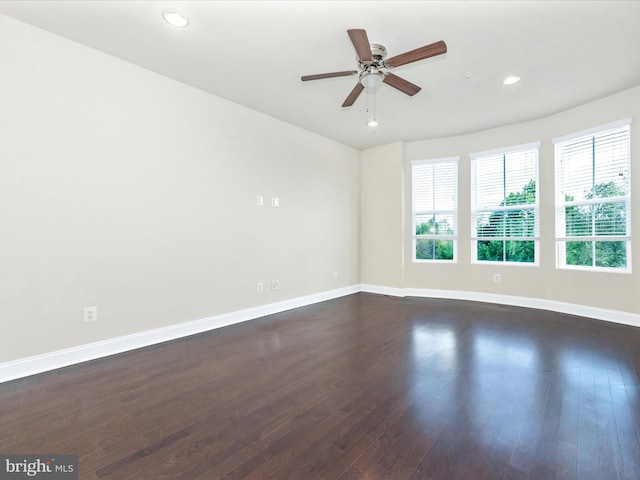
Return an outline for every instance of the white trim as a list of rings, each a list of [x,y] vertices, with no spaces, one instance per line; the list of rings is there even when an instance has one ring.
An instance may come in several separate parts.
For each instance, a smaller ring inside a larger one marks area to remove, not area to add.
[[[626,268],[620,267],[619,268],[613,267],[588,266],[586,265],[568,265],[565,260],[565,264],[559,264],[556,268],[564,270],[572,270],[584,272],[597,273],[595,274],[602,273],[625,274],[631,274],[632,272],[631,266]]]
[[[370,284],[361,284],[328,291],[202,319],[129,335],[25,358],[0,364],[0,383],[140,348],[176,339],[281,312],[361,292],[401,297],[405,296],[474,301],[539,309],[580,316],[638,327],[640,327],[640,314],[598,308],[550,300],[465,291],[390,287]]]
[[[361,285],[361,291],[372,293],[383,293],[375,290],[382,288],[385,294],[401,297],[417,297],[436,298],[473,301],[538,309],[585,317],[627,325],[640,327],[640,314],[606,309],[551,300],[534,298],[466,291],[409,288],[401,289],[395,289],[387,287],[378,287],[370,285]]]
[[[170,326],[70,348],[25,358],[0,364],[0,383],[108,356],[212,330],[234,324],[344,296],[359,292],[359,285],[351,286],[246,309]]]
[[[431,159],[427,159],[411,160],[411,166],[424,164],[443,163],[451,163],[455,162],[459,163],[460,159],[460,156],[453,156],[451,157],[446,157]]]
[[[361,284],[360,287],[361,292],[378,294],[385,295],[400,297],[406,296],[404,288],[392,287],[376,285],[368,284]]]
[[[611,130],[623,127],[632,124],[632,117],[628,117],[619,120],[602,125],[558,137],[552,139],[552,143],[555,144],[561,143],[570,140],[593,135],[604,131]]]
[[[539,267],[540,265],[539,261],[529,262],[523,262],[500,260],[502,261],[480,260],[472,260],[471,263],[473,265],[490,265],[503,267],[509,267],[513,266],[520,267]]]
[[[525,144],[506,147],[499,148],[485,151],[470,153],[469,156],[472,160],[479,157],[485,157],[503,154],[510,153],[514,153],[527,150],[539,149],[541,145],[540,141]]]

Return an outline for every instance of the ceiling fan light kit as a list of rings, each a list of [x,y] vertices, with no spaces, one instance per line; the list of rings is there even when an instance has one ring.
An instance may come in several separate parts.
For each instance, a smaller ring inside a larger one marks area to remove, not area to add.
[[[360,78],[360,82],[365,88],[374,89],[380,86],[383,82],[384,78],[384,74],[376,71],[377,72],[366,72],[362,74]]]
[[[370,44],[365,29],[351,29],[346,31],[356,51],[358,70],[353,70],[302,76],[300,80],[305,81],[346,76],[359,75],[358,82],[343,103],[342,107],[351,107],[365,88],[374,90],[384,83],[396,89],[409,96],[413,96],[420,91],[420,87],[388,71],[397,67],[446,53],[447,47],[444,41],[439,41],[401,54],[387,59],[387,49],[384,45],[376,43]]]

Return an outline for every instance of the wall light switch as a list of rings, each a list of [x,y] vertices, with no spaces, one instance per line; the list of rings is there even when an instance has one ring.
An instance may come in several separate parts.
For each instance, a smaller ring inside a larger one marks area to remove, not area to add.
[[[264,204],[264,200],[263,196],[259,195],[257,196],[257,200],[256,202],[258,206],[262,206]]]
[[[280,205],[279,198],[277,197],[272,197],[271,202],[272,207],[279,207]]]

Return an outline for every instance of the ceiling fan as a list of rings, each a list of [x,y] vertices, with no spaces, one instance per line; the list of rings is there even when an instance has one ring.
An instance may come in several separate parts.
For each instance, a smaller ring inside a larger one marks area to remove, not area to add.
[[[358,70],[353,70],[301,76],[301,80],[306,81],[337,77],[358,75],[359,81],[344,101],[342,107],[352,106],[365,87],[376,87],[383,82],[410,96],[414,95],[420,91],[420,87],[386,70],[446,53],[448,48],[443,40],[386,59],[387,50],[384,45],[376,43],[370,44],[365,29],[351,29],[346,31],[356,51],[358,63]]]

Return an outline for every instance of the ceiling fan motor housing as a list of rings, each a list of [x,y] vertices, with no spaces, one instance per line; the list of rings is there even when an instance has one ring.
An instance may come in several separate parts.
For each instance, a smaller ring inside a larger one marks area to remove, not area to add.
[[[370,46],[372,55],[375,63],[380,63],[386,59],[387,53],[387,49],[384,45],[377,43],[372,43]]]
[[[380,70],[387,67],[384,63],[387,53],[387,49],[384,45],[377,43],[371,43],[370,48],[373,59],[372,61],[363,61],[358,58],[358,62],[361,69],[360,76],[361,81],[367,75],[376,74],[381,76],[385,74]],[[380,84],[377,81],[376,86]]]

